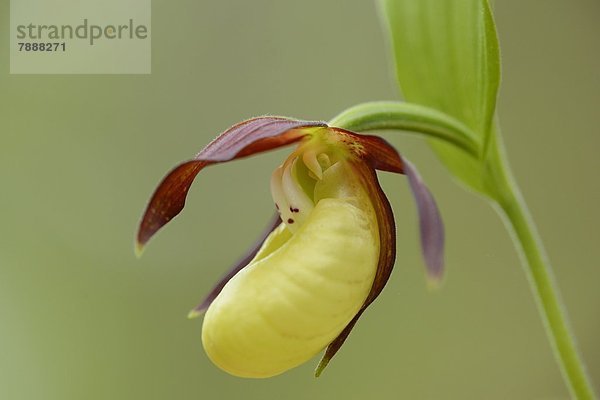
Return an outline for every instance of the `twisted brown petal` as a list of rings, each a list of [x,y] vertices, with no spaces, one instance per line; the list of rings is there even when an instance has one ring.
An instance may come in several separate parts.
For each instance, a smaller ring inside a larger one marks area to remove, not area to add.
[[[299,140],[310,132],[310,128],[326,127],[326,123],[320,122],[301,121],[278,117],[259,117],[242,122],[228,129],[209,144],[191,160],[183,163],[176,167],[164,178],[155,191],[146,209],[138,230],[136,250],[139,254],[143,247],[158,230],[176,216],[183,209],[189,188],[196,176],[204,167],[216,163],[224,162],[277,148]]]
[[[374,169],[362,162],[357,162],[353,165],[356,172],[360,177],[365,188],[369,191],[377,217],[379,229],[380,243],[380,253],[376,275],[370,291],[364,304],[357,314],[337,337],[328,346],[322,359],[316,369],[315,374],[318,377],[322,372],[329,362],[341,347],[365,309],[376,299],[383,289],[387,282],[392,271],[394,265],[396,250],[396,242],[394,218],[390,204],[380,186]]]
[[[364,186],[369,191],[378,219],[380,239],[380,255],[378,267],[372,288],[364,304],[357,314],[337,337],[328,346],[315,372],[318,378],[329,362],[341,347],[366,308],[377,298],[386,284],[394,266],[396,245],[394,217],[389,202],[379,184],[376,174],[375,169],[406,174],[418,209],[420,225],[421,247],[428,275],[432,284],[440,281],[443,271],[444,230],[442,221],[434,199],[430,192],[423,182],[416,168],[409,162],[401,157],[393,147],[384,140],[375,136],[359,135],[351,132],[337,130],[353,138],[361,146],[355,146],[355,153],[366,162],[359,161],[354,163],[355,170],[362,180]]]

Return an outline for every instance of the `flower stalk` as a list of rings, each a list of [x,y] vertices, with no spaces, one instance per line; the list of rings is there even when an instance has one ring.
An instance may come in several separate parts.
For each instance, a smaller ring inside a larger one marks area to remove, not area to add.
[[[583,400],[591,400],[596,398],[582,359],[577,349],[574,335],[569,325],[566,309],[562,301],[554,276],[552,269],[535,225],[519,189],[507,168],[503,158],[498,158],[502,164],[497,166],[503,170],[505,179],[503,199],[498,202],[496,209],[502,217],[520,255],[534,297],[557,362],[573,398]]]
[[[480,145],[474,132],[460,121],[440,111],[427,107],[405,102],[379,101],[359,104],[344,111],[332,119],[329,123],[333,126],[338,126],[350,130],[365,132],[380,130],[399,130],[414,134],[418,134],[448,143],[462,150],[470,156],[478,156]]]

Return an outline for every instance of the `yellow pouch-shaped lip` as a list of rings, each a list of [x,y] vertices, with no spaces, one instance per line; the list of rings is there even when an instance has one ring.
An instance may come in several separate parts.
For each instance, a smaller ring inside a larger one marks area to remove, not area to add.
[[[216,365],[233,375],[258,378],[274,376],[305,362],[327,346],[337,336],[360,309],[371,288],[376,270],[379,256],[379,236],[373,208],[357,207],[367,203],[356,197],[321,199],[302,226],[292,237],[283,224],[276,229],[265,242],[263,248],[251,263],[230,280],[208,309],[203,324],[202,340],[207,354]]]

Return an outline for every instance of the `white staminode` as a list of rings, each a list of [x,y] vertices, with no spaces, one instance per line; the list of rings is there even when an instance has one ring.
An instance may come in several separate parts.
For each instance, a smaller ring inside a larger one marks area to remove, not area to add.
[[[326,154],[318,153],[313,149],[309,149],[300,156],[293,155],[289,158],[273,172],[271,180],[271,188],[272,196],[282,221],[287,225],[291,232],[296,232],[306,219],[314,207],[314,187],[317,181],[322,179],[323,175],[323,170],[330,166],[329,158]],[[319,158],[325,161],[322,166],[319,162]]]

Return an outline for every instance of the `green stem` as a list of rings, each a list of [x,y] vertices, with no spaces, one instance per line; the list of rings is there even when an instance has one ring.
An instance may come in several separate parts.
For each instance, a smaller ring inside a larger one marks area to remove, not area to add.
[[[566,313],[551,268],[532,219],[525,203],[515,182],[507,168],[503,157],[497,157],[497,164],[502,180],[503,194],[502,198],[498,203],[505,219],[507,228],[512,235],[516,245],[520,251],[528,278],[556,358],[573,398],[581,400],[596,399],[590,380],[585,371],[585,367],[576,347],[574,337],[569,326]]]
[[[451,144],[471,155],[477,157],[479,153],[480,145],[476,135],[466,126],[461,122],[450,116],[434,109],[419,105],[405,102],[390,102],[372,102],[359,104],[344,111],[329,122],[330,125],[354,131],[363,132],[378,130],[400,130],[412,133],[422,134],[429,138],[440,140]]]
[[[499,133],[494,124],[485,151],[473,132],[459,121],[439,111],[419,105],[402,102],[374,102],[360,104],[341,113],[330,121],[330,125],[361,132],[373,130],[400,130],[416,133],[449,143],[464,151],[466,157],[473,157],[482,163],[482,192],[495,202],[518,249],[548,336],[556,358],[572,396],[580,400],[591,400],[596,398],[590,381],[586,374],[583,362],[577,351],[574,340],[551,268],[533,222],[518,188],[508,168]]]

